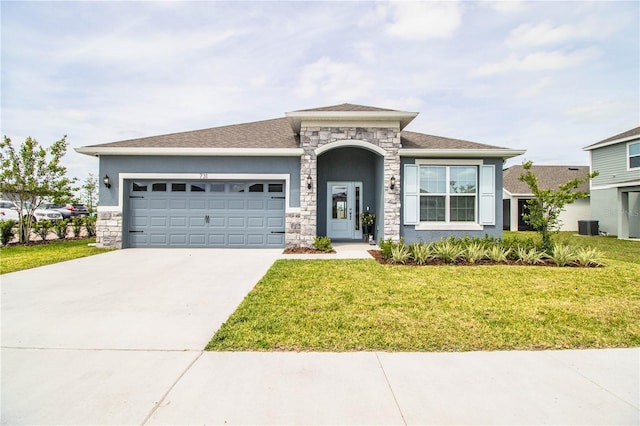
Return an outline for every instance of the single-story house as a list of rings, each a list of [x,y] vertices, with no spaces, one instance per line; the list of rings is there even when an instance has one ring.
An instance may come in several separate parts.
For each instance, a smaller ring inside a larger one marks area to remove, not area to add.
[[[504,230],[524,231],[533,229],[523,220],[522,215],[526,208],[526,204],[533,196],[527,184],[519,180],[524,171],[522,165],[515,165],[503,170],[503,206]],[[572,179],[585,177],[590,173],[589,166],[535,165],[531,169],[538,179],[540,189],[556,189],[561,185]],[[559,217],[561,231],[578,231],[578,221],[590,219],[590,201],[588,197],[583,199],[577,199],[573,203],[566,205]],[[584,182],[575,190],[589,193],[589,182]]]
[[[361,213],[368,212],[376,214],[374,230],[375,238],[398,240],[403,236],[407,242],[437,240],[444,236],[500,236],[502,232],[502,166],[504,161],[526,151],[419,133],[403,130],[419,113],[348,104],[288,112],[281,118],[82,147],[77,152],[99,157],[100,186],[97,231],[98,245],[113,247],[277,247],[312,246],[315,236],[327,236],[334,240],[363,240]]]
[[[600,173],[591,182],[591,216],[598,221],[600,230],[612,235],[616,235],[620,238],[640,238],[640,127],[636,127],[588,146],[583,149],[590,153],[591,169]]]

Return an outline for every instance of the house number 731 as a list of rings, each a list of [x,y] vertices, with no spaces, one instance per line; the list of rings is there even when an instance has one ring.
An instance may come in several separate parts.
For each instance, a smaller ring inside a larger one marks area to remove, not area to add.
[[[208,177],[208,173],[200,173],[200,178],[203,179],[207,179]]]

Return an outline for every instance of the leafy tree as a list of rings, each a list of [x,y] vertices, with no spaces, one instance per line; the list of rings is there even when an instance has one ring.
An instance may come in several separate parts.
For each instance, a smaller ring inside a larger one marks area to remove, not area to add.
[[[18,150],[14,149],[10,139],[5,136],[0,144],[0,191],[9,199],[18,205],[21,212],[19,240],[22,244],[28,242],[35,209],[39,207],[45,199],[55,199],[70,196],[74,189],[72,186],[76,179],[69,179],[66,175],[66,167],[61,165],[61,161],[66,152],[68,146],[66,136],[55,142],[47,149],[41,146],[35,139],[28,137]]]
[[[531,171],[533,164],[530,160],[523,164],[524,173],[519,176],[519,180],[527,184],[531,191],[533,198],[527,201],[528,212],[522,214],[524,220],[535,230],[541,234],[543,247],[547,252],[551,252],[553,245],[551,241],[551,233],[558,231],[561,223],[559,219],[559,215],[563,210],[565,205],[573,203],[577,199],[587,198],[588,193],[580,191],[576,191],[579,185],[590,180],[598,175],[597,171],[590,173],[584,177],[572,179],[565,183],[559,185],[557,189],[540,189],[537,176]]]
[[[97,178],[93,173],[89,173],[89,176],[85,180],[81,188],[82,192],[81,195],[82,201],[88,208],[90,212],[94,211],[97,204],[98,188],[98,182]]]

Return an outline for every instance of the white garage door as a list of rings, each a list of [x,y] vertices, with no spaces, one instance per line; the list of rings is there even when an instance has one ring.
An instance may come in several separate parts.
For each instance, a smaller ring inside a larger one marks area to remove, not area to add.
[[[129,210],[127,227],[130,247],[245,247],[267,248],[284,247],[285,219],[285,203],[284,182],[259,181],[241,182],[146,181],[132,181],[128,183],[129,191]]]

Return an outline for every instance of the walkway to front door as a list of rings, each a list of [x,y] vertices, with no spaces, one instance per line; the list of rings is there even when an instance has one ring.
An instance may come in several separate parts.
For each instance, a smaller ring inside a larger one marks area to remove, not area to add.
[[[327,182],[327,236],[333,239],[362,239],[362,229],[360,217],[362,210],[362,182]]]

